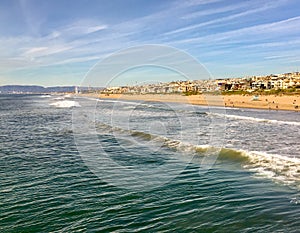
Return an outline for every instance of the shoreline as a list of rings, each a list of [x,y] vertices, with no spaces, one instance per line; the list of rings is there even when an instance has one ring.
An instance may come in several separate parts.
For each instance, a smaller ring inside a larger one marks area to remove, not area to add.
[[[253,99],[253,95],[215,95],[203,94],[186,96],[178,94],[111,94],[107,95],[103,94],[95,94],[92,93],[88,94],[79,94],[75,96],[82,96],[98,98],[103,99],[109,99],[132,100],[147,101],[166,102],[185,103],[194,105],[211,106],[215,106],[235,108],[265,109],[266,110],[275,110],[300,111],[300,96],[291,95],[261,95],[257,98]]]

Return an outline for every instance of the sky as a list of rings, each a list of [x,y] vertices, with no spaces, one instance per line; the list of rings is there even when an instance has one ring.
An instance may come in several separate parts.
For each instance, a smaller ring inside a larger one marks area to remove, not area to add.
[[[207,69],[213,78],[225,78],[272,74],[299,71],[300,67],[300,0],[189,0],[87,0],[0,0],[0,85],[14,84],[51,86],[58,85],[80,85],[87,74],[97,63],[109,56],[121,50],[135,46],[154,44],[169,46],[182,51],[192,56]]]

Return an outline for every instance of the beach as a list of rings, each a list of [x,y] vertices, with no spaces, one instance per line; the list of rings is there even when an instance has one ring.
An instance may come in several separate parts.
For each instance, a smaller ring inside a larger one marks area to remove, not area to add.
[[[270,110],[279,110],[300,111],[300,95],[262,95],[255,97],[251,94],[245,95],[211,95],[207,94],[193,95],[187,96],[179,94],[111,94],[107,95],[103,94],[87,94],[88,96],[106,99],[108,98],[111,99],[134,100],[149,101],[172,102],[183,103],[187,103],[195,105],[214,106],[219,106],[241,108],[265,109]]]

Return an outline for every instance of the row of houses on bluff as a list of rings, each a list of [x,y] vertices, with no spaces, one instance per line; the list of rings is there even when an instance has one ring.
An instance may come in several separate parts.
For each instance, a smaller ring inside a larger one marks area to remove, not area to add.
[[[273,89],[277,90],[279,89],[300,88],[300,72],[295,72],[293,73],[287,73],[278,75],[258,76],[239,78],[222,79],[210,80],[196,80],[192,81],[188,80],[184,81],[174,81],[166,83],[148,84],[144,85],[111,87],[107,88],[102,92],[107,93],[119,93],[126,94],[124,93],[138,94],[155,93],[157,94],[162,93],[166,94],[170,93],[186,93],[190,92],[195,93],[209,92],[221,90],[222,91],[243,90],[247,91],[260,90],[269,90]]]

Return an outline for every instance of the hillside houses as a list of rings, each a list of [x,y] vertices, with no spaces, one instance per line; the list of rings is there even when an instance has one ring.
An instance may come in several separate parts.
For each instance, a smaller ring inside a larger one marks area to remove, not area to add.
[[[246,90],[251,88],[251,79],[243,78],[237,78],[235,79],[217,80],[218,90],[224,91],[235,90]]]
[[[280,75],[273,75],[262,77],[253,77],[251,87],[253,89],[276,89],[274,90],[283,89],[296,88],[300,88],[300,76],[299,72],[294,72],[296,73],[288,73]]]
[[[217,84],[216,86],[215,80],[197,80],[193,81],[175,81],[167,83],[150,84],[139,86],[131,86],[111,87],[107,88],[103,91],[106,93],[116,94],[117,93],[122,94],[126,93],[131,94],[144,94],[149,93],[156,94],[163,93],[168,94],[175,93],[179,93],[194,92],[199,93],[205,91],[213,91],[217,89]]]
[[[107,88],[103,91],[104,93],[119,94],[146,94],[150,93],[155,94],[187,93],[197,93],[218,91],[230,91],[241,90],[246,91],[280,89],[298,88],[300,89],[300,72],[295,72],[293,73],[287,73],[278,75],[258,76],[239,78],[222,79],[210,80],[198,80],[174,81],[166,83],[147,84],[143,85],[129,86],[111,87]]]

